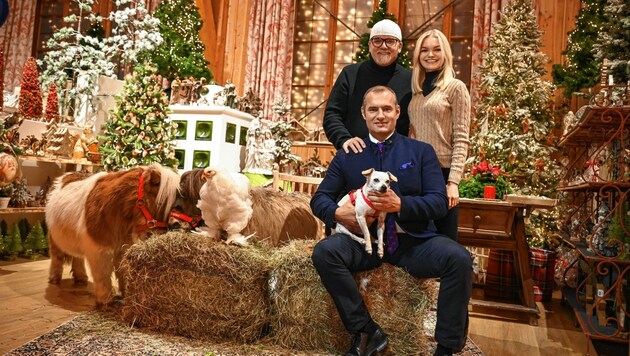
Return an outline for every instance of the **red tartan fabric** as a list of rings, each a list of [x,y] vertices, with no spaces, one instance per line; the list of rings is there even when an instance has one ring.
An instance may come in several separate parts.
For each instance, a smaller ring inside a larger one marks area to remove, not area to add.
[[[516,273],[514,267],[514,252],[512,251],[491,249],[489,253],[487,270],[486,275],[486,282],[484,288],[484,292],[485,296],[496,298],[513,299],[517,299],[521,288],[520,280],[516,277]]]
[[[529,251],[531,272],[534,285],[539,287],[542,292],[542,302],[550,301],[552,297],[554,282],[555,252],[552,251],[534,248],[530,248]]]

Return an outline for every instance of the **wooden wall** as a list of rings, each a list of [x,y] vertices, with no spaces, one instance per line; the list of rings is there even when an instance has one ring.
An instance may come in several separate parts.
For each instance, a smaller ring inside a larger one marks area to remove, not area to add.
[[[228,80],[235,84],[239,95],[244,95],[245,68],[247,60],[247,50],[249,15],[252,0],[195,0],[205,24],[199,34],[206,48],[205,57],[210,63],[210,68],[217,83],[223,86]]]

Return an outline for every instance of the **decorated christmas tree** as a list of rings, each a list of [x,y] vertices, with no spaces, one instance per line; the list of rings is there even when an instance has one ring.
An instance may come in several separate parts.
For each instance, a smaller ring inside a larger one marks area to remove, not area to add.
[[[469,163],[478,163],[483,161],[499,167],[505,173],[505,177],[516,194],[551,197],[555,194],[555,189],[560,173],[553,159],[555,138],[553,134],[554,122],[551,105],[553,85],[541,78],[545,73],[546,56],[539,50],[541,43],[536,19],[532,12],[531,0],[516,0],[509,3],[504,10],[495,28],[495,33],[490,39],[490,45],[484,54],[485,65],[481,70],[480,101],[476,106],[477,114],[473,121],[474,135],[471,139],[473,146]],[[528,225],[528,232],[534,237],[530,242],[538,247],[546,241],[550,231],[558,231],[551,211],[535,210]]]
[[[115,76],[115,64],[113,60],[115,53],[104,41],[85,33],[88,29],[83,26],[86,22],[98,21],[92,11],[94,0],[72,0],[79,10],[78,14],[73,14],[64,18],[64,27],[57,29],[46,43],[47,52],[40,64],[43,69],[42,78],[42,85],[50,87],[53,82],[60,90],[60,104],[64,113],[72,113],[74,101],[81,95],[86,94],[90,96],[95,95],[96,85],[96,79],[99,74],[111,77]],[[79,73],[83,73],[90,81],[84,88],[76,88],[76,81]]]
[[[627,83],[630,79],[630,3],[626,0],[607,0],[604,10],[605,20],[601,26],[595,47],[595,58],[602,64],[604,59],[608,60],[609,73],[613,75],[614,83],[621,84]]]
[[[391,13],[387,12],[387,0],[380,0],[378,8],[373,13],[366,27],[370,29],[378,22],[384,19],[388,19],[396,22],[395,16]],[[369,49],[369,33],[363,33],[361,37],[359,48],[355,55],[356,62],[361,62],[369,60],[370,56]],[[401,52],[398,56],[397,62],[405,68],[409,68],[412,63],[408,56],[408,50],[403,39],[403,47]]]
[[[178,162],[175,156],[173,144],[175,127],[168,117],[168,99],[161,88],[161,77],[156,74],[156,69],[150,66],[135,67],[134,74],[127,77],[121,94],[116,97],[117,106],[110,119],[105,125],[104,130],[105,134],[101,138],[104,142],[99,148],[103,154],[103,163],[106,170],[118,170],[140,165],[147,165],[156,162],[165,166],[176,167]]]
[[[204,56],[205,47],[200,38],[199,33],[203,24],[198,8],[193,0],[162,0],[153,16],[160,20],[159,30],[164,41],[156,50],[151,52],[149,56],[153,63],[157,64],[158,73],[170,81],[176,78],[185,78],[192,77],[197,79],[206,78],[209,82],[213,77]]]
[[[33,57],[29,57],[26,61],[23,71],[20,89],[19,104],[19,109],[22,116],[26,119],[39,119],[42,114],[42,96],[37,67],[37,63]]]
[[[607,0],[583,0],[581,9],[577,16],[576,26],[574,30],[568,32],[569,38],[566,49],[563,53],[566,57],[566,65],[557,64],[553,65],[552,76],[556,85],[564,88],[563,95],[568,98],[574,93],[578,92],[584,88],[592,88],[599,80],[600,74],[601,61],[595,59],[594,46],[601,24],[604,19],[604,5]]]
[[[56,85],[54,82],[51,82],[49,86],[49,90],[47,98],[47,103],[45,112],[46,116],[46,122],[56,122],[59,117],[59,106],[58,95]]]

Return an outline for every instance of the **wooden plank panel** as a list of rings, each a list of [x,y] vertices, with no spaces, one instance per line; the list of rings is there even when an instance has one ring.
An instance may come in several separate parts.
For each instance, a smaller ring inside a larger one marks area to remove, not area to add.
[[[222,76],[221,70],[222,72],[223,63],[222,61],[225,50],[220,45],[217,32],[219,24],[215,20],[215,16],[212,4],[201,0],[196,0],[196,5],[198,6],[200,15],[203,21],[203,25],[199,33],[200,38],[205,47],[204,56],[210,63],[209,67],[215,78],[217,81],[217,75]]]
[[[228,80],[235,84],[239,95],[244,95],[245,68],[247,57],[247,44],[249,25],[249,12],[251,1],[230,1],[228,6],[224,65],[223,82],[218,83],[222,85]]]

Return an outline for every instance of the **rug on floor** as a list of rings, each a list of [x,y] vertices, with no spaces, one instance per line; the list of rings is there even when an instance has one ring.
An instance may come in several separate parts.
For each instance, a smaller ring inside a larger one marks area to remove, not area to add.
[[[323,353],[288,350],[264,343],[264,339],[258,344],[252,344],[246,345],[225,343],[219,344],[190,339],[183,337],[146,331],[131,327],[119,321],[114,313],[98,312],[93,312],[84,313],[6,354],[11,356],[38,355],[172,355],[209,355],[213,356],[226,355],[234,356],[247,355],[328,355]],[[469,337],[466,344],[460,355],[475,356],[484,354]],[[435,312],[431,312],[425,326],[427,333],[432,334],[431,328],[435,325]]]

